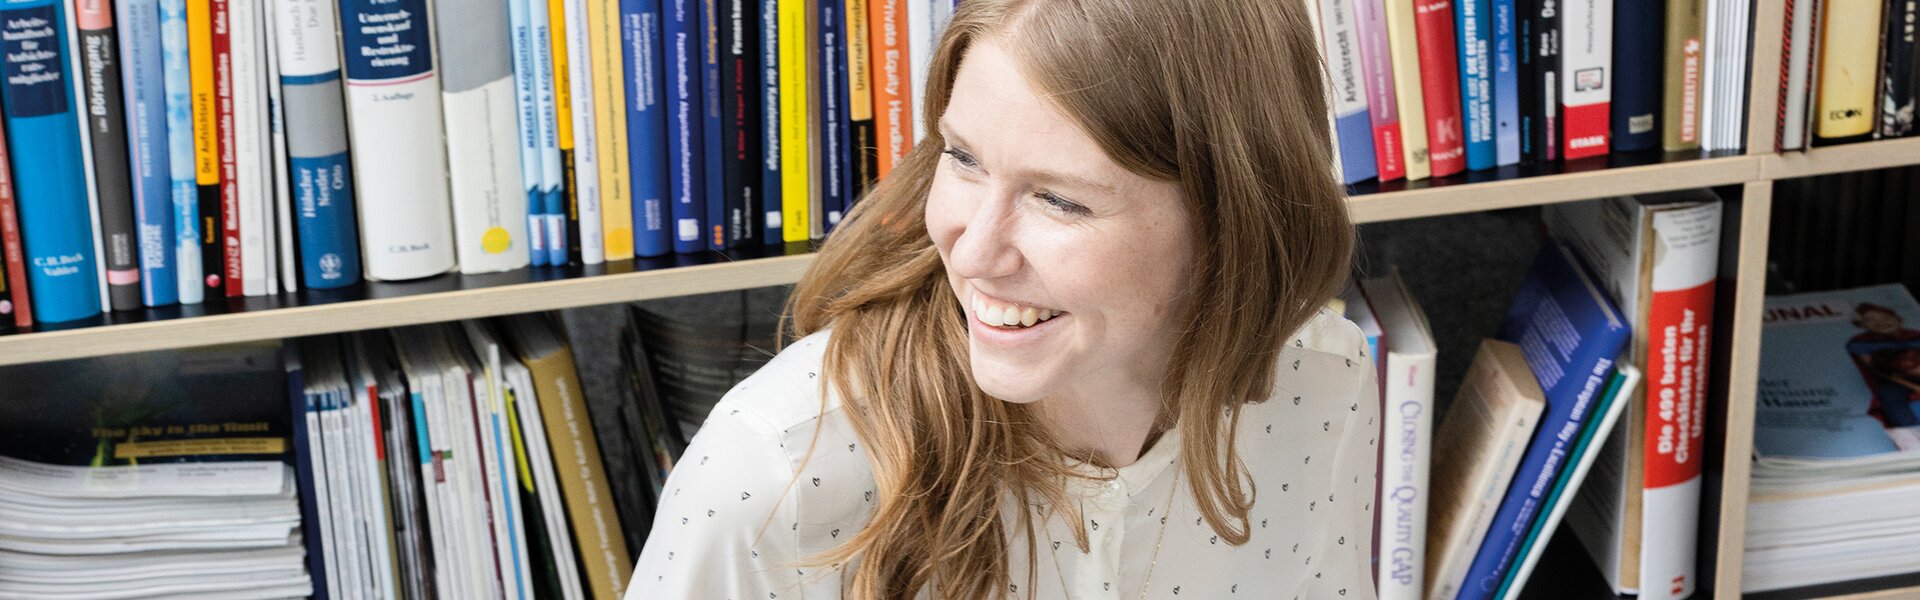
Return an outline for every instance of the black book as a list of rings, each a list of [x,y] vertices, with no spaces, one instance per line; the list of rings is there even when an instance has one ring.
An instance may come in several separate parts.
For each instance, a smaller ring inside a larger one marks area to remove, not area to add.
[[[729,247],[760,238],[763,227],[759,207],[762,202],[761,148],[763,99],[761,95],[761,28],[766,26],[757,4],[745,0],[722,0],[724,4],[718,41],[722,52],[720,63],[720,103],[723,144],[722,177],[725,207],[725,234]]]
[[[1560,159],[1558,114],[1559,108],[1559,22],[1560,0],[1517,0],[1516,5],[1520,32],[1518,36],[1519,88],[1522,158],[1531,162],[1545,162]]]
[[[1885,29],[1883,37],[1880,121],[1876,130],[1879,137],[1888,138],[1909,136],[1913,133],[1916,96],[1920,96],[1920,74],[1916,74],[1916,69],[1920,69],[1920,44],[1915,44],[1915,24],[1920,17],[1920,4],[1907,0],[1888,0],[1886,8]]]
[[[79,39],[83,79],[86,89],[86,118],[93,156],[104,262],[108,277],[108,293],[111,308],[117,311],[138,309],[143,305],[139,281],[139,242],[135,231],[133,202],[116,29],[109,20],[106,27],[97,29],[79,28]]]

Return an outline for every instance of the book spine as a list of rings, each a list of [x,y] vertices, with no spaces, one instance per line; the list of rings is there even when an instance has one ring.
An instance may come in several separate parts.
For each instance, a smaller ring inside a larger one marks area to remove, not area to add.
[[[824,181],[823,170],[825,166],[825,122],[822,115],[823,92],[820,49],[818,44],[821,37],[819,13],[812,8],[818,5],[818,1],[810,1],[802,17],[805,27],[802,61],[808,66],[801,88],[804,92],[799,111],[793,114],[805,115],[805,137],[807,148],[805,170],[808,174],[806,211],[808,227],[805,234],[810,241],[824,238]]]
[[[1560,18],[1559,0],[1518,0],[1521,4],[1520,67],[1521,137],[1523,161],[1549,162],[1560,158],[1559,133],[1559,115],[1560,39],[1558,33]]]
[[[1410,181],[1427,179],[1430,175],[1430,159],[1421,70],[1418,54],[1419,46],[1414,17],[1414,2],[1410,0],[1381,0],[1381,7],[1392,68],[1393,86],[1393,104],[1397,110],[1401,136],[1401,147],[1404,159],[1405,177]]]
[[[1704,22],[1705,0],[1669,0],[1666,5],[1665,42],[1665,82],[1663,108],[1662,148],[1667,151],[1682,151],[1696,149],[1700,146],[1701,105],[1704,47]]]
[[[266,226],[267,200],[272,178],[266,169],[269,133],[264,119],[266,99],[261,79],[265,70],[260,50],[259,4],[255,2],[237,2],[230,4],[231,59],[229,93],[233,110],[232,133],[235,144],[231,155],[236,166],[235,187],[237,222],[235,235],[228,243],[239,250],[239,277],[229,279],[230,288],[237,279],[243,296],[252,297],[266,295],[266,239],[270,230]]]
[[[4,49],[7,72],[34,74],[9,77],[0,86],[0,98],[3,98],[19,225],[25,235],[23,248],[34,320],[45,323],[70,321],[99,314],[101,300],[81,152],[81,124],[72,97],[64,9],[54,0],[32,0],[0,3],[0,49]]]
[[[126,83],[123,89],[128,157],[140,271],[140,294],[146,306],[163,306],[178,303],[179,291],[173,252],[174,234],[168,140],[166,136],[166,112],[160,11],[157,0],[124,0],[115,6],[118,23],[118,39],[122,53],[120,80]]]
[[[759,53],[760,87],[760,138],[762,151],[759,157],[762,188],[761,219],[761,243],[768,245],[778,244],[784,241],[783,205],[784,178],[781,146],[784,134],[781,115],[784,110],[782,91],[781,58],[783,49],[782,45],[780,0],[758,0],[760,42]]]
[[[204,301],[203,266],[200,247],[198,168],[189,33],[190,0],[158,0],[160,40],[166,123],[167,162],[174,236],[173,254],[177,296],[180,304],[198,304]]]
[[[1518,47],[1517,0],[1492,0],[1493,46],[1491,56],[1495,157],[1496,166],[1516,165],[1521,159],[1520,147]]]
[[[667,49],[669,103],[666,124],[667,139],[672,146],[667,152],[674,227],[673,250],[680,253],[693,253],[705,248],[702,235],[706,211],[704,136],[701,129],[700,53],[698,36],[700,0],[665,0],[664,39]]]
[[[1804,149],[1809,100],[1809,82],[1814,61],[1814,17],[1817,13],[1817,2],[1806,0],[1785,0],[1784,5],[1783,45],[1779,94],[1781,98],[1776,128],[1776,151]]]
[[[885,177],[906,154],[914,137],[909,107],[913,99],[910,90],[909,56],[906,8],[902,4],[905,0],[868,0],[870,68],[874,98],[875,124],[878,134],[877,177]]]
[[[566,20],[565,0],[546,0],[546,21],[548,26],[546,43],[552,68],[553,107],[559,161],[557,195],[549,199],[547,209],[550,264],[565,265],[579,262],[579,232],[577,224],[578,181],[576,148],[572,73],[566,35],[569,25]]]
[[[1816,93],[1815,145],[1822,145],[1863,139],[1873,131],[1877,85],[1875,79],[1879,46],[1882,3],[1877,0],[1827,0],[1822,26],[1820,75]]]
[[[291,410],[289,437],[292,443],[292,459],[302,523],[308,524],[303,539],[306,555],[304,561],[311,576],[314,599],[329,598],[329,563],[325,549],[321,513],[329,512],[319,495],[317,479],[323,479],[324,475],[315,477],[315,449],[311,441],[317,433],[310,430],[309,420],[310,404],[305,392],[304,375],[297,353],[289,348],[286,369],[286,398]]]
[[[633,204],[625,86],[620,83],[625,77],[624,59],[619,4],[612,0],[588,1],[588,13],[592,28],[590,38],[594,77],[594,94],[601,187],[600,220],[603,259],[607,261],[630,260],[634,257]]]
[[[447,162],[457,260],[461,273],[488,273],[515,269],[530,265],[521,167],[524,159],[515,111],[518,104],[514,87],[512,45],[500,43],[510,36],[507,0],[485,0],[461,5],[461,10],[441,10],[434,12],[439,56],[459,59],[441,61],[440,74]]]
[[[217,158],[218,164],[218,195],[220,219],[213,223],[221,233],[212,237],[220,255],[223,281],[218,291],[231,298],[244,296],[243,268],[240,235],[242,216],[240,208],[239,167],[236,151],[237,137],[235,117],[233,39],[233,0],[211,0],[212,57]]]
[[[563,348],[554,354],[526,362],[537,378],[536,401],[540,403],[545,429],[556,452],[555,461],[566,506],[592,595],[597,598],[618,598],[622,595],[633,565],[623,541],[610,497],[604,468],[593,429],[583,422],[588,416],[586,399],[582,396],[570,351]]]
[[[746,229],[746,206],[749,199],[757,200],[745,175],[748,167],[756,166],[746,161],[745,126],[744,41],[753,35],[746,30],[747,14],[742,3],[731,0],[721,0],[709,6],[714,10],[709,19],[713,26],[707,31],[715,36],[704,45],[713,53],[709,60],[714,79],[707,102],[713,113],[708,126],[714,133],[708,147],[710,183],[718,182],[709,189],[709,197],[719,200],[717,213],[709,206],[709,217],[718,216],[718,220],[709,222],[709,247],[722,249],[742,243]]]
[[[1920,48],[1915,42],[1915,27],[1920,21],[1920,3],[1904,0],[1888,0],[1881,74],[1882,90],[1878,136],[1888,138],[1909,136],[1913,131],[1916,97],[1920,95],[1920,75],[1915,72],[1920,63],[1916,56]]]
[[[849,206],[870,190],[877,180],[877,148],[873,89],[871,39],[868,16],[870,9],[869,0],[846,0],[842,15],[844,22],[843,33],[846,45],[847,91],[845,99],[849,114],[847,143],[851,173],[847,176],[851,191],[847,196]]]
[[[925,136],[926,125],[924,121],[923,104],[925,100],[926,72],[930,66],[934,41],[932,29],[934,15],[932,5],[938,2],[947,2],[951,0],[898,0],[905,3],[907,69],[910,86],[907,116],[911,123],[909,140],[906,151],[910,151],[913,145]]]
[[[220,242],[223,230],[221,217],[219,136],[216,88],[213,13],[213,0],[187,0],[187,17],[191,84],[192,128],[194,145],[197,216],[196,232],[199,249],[202,294],[216,298],[224,295],[224,250]]]
[[[759,162],[761,138],[759,129],[760,75],[755,67],[759,51],[760,31],[758,5],[742,0],[725,0],[720,31],[720,77],[719,82],[722,134],[722,173],[726,199],[726,242],[731,247],[755,241],[762,233],[761,191],[762,187]]]
[[[439,76],[433,62],[430,5],[424,0],[341,0],[339,16],[343,49],[350,147],[366,277],[375,280],[415,279],[447,272],[455,266]]]
[[[820,61],[816,66],[820,75],[820,117],[822,124],[821,163],[822,206],[819,225],[828,232],[839,222],[847,203],[847,177],[851,170],[848,164],[848,120],[850,116],[845,98],[847,73],[845,56],[846,46],[842,28],[845,0],[821,0],[820,5]]]
[[[1561,120],[1565,134],[1564,153],[1567,160],[1607,154],[1609,149],[1612,7],[1612,0],[1594,0],[1590,2],[1573,2],[1563,6],[1561,36],[1562,108]]]
[[[1480,170],[1495,166],[1497,157],[1494,141],[1494,133],[1491,61],[1491,4],[1489,0],[1455,0],[1456,39],[1463,121],[1462,125],[1465,141],[1467,169]]]
[[[105,268],[109,302],[113,310],[132,310],[142,306],[141,249],[135,226],[135,202],[128,150],[127,124],[122,86],[122,67],[112,7],[108,0],[75,0],[74,4],[85,96],[85,120],[90,137],[101,232],[102,262]]]
[[[67,62],[68,77],[62,81],[70,88],[68,92],[75,103],[72,116],[79,133],[80,164],[88,218],[89,238],[96,261],[96,297],[101,303],[99,310],[104,314],[112,311],[109,275],[106,265],[105,232],[101,222],[100,190],[96,182],[96,171],[88,120],[89,95],[84,83],[87,71],[81,46],[82,40],[74,7],[67,4],[68,16],[62,23],[65,38],[70,45],[63,57]]]
[[[335,289],[359,282],[361,270],[347,132],[333,4],[328,0],[273,0],[276,43],[282,59],[280,81],[289,118],[286,124],[291,186],[294,193],[302,282],[310,289]]]
[[[22,240],[15,183],[12,174],[11,162],[8,158],[8,134],[0,128],[0,262],[4,263],[5,281],[0,283],[4,295],[0,295],[0,303],[9,303],[12,323],[19,328],[27,328],[33,325],[32,299],[29,294],[27,257]]]
[[[1663,101],[1660,64],[1662,37],[1656,33],[1664,15],[1664,8],[1658,0],[1615,0],[1616,17],[1613,22],[1613,55],[1614,74],[1611,124],[1612,148],[1621,151],[1637,151],[1662,146],[1661,132],[1657,124]]]
[[[1383,396],[1389,409],[1384,411],[1387,446],[1382,456],[1381,477],[1383,498],[1379,505],[1384,513],[1382,520],[1379,600],[1421,600],[1426,565],[1427,527],[1433,403],[1434,355],[1410,356],[1388,352],[1387,358],[1387,379]]]
[[[599,124],[596,112],[594,90],[598,75],[592,62],[590,34],[594,28],[588,17],[587,3],[602,0],[564,0],[564,40],[570,90],[573,148],[572,174],[575,192],[570,195],[567,219],[569,228],[568,255],[571,262],[590,265],[604,263],[605,245],[601,216],[604,197],[600,179]]]
[[[1416,0],[1414,4],[1414,18],[1416,34],[1429,148],[1429,159],[1432,176],[1439,177],[1461,172],[1466,166],[1459,87],[1452,0]]]
[[[1543,517],[1535,520],[1522,545],[1516,566],[1510,569],[1501,582],[1499,592],[1493,597],[1503,600],[1516,600],[1525,587],[1537,563],[1572,502],[1573,491],[1582,489],[1586,476],[1599,454],[1600,447],[1615,426],[1625,407],[1622,390],[1631,390],[1639,381],[1637,372],[1629,365],[1622,365],[1602,394],[1600,404],[1595,407],[1596,415],[1579,435],[1568,457],[1568,464],[1543,505]]]
[[[552,42],[551,2],[547,0],[524,0],[527,6],[536,109],[535,114],[540,150],[540,195],[538,207],[528,210],[540,216],[537,225],[530,223],[530,229],[539,228],[546,256],[541,264],[560,266],[566,265],[564,209],[566,189],[566,161],[561,150],[559,71]]]
[[[634,254],[643,257],[661,256],[672,252],[669,199],[670,187],[667,166],[666,105],[662,95],[664,91],[661,0],[620,0],[625,99],[633,216]]]
[[[547,262],[543,215],[544,201],[541,191],[543,183],[543,169],[541,156],[542,142],[540,123],[539,83],[535,63],[535,56],[529,0],[507,0],[507,7],[512,71],[515,96],[515,122],[518,132],[520,167],[523,199],[512,202],[525,202],[526,222],[525,245],[530,266],[545,266]]]
[[[267,115],[271,149],[269,168],[273,183],[273,204],[270,218],[277,238],[267,246],[274,254],[268,277],[270,289],[293,293],[299,291],[297,240],[294,235],[290,158],[286,141],[285,97],[280,80],[279,56],[275,12],[270,4],[260,9],[263,22],[261,26],[262,46],[267,68],[263,84],[267,88],[268,108]]]
[[[782,240],[786,242],[803,242],[810,239],[809,189],[811,177],[808,129],[807,85],[810,69],[806,59],[809,41],[806,30],[808,2],[802,0],[779,0],[779,67],[781,114],[780,156]]]
[[[1353,183],[1378,177],[1370,112],[1361,62],[1357,25],[1350,0],[1322,0],[1320,4],[1323,47],[1321,49],[1328,65],[1328,74],[1332,83],[1332,93],[1329,108],[1333,113],[1343,183]]]
[[[734,200],[728,192],[725,175],[726,146],[721,109],[720,63],[722,58],[719,46],[719,23],[723,19],[714,0],[700,0],[700,19],[698,23],[699,58],[698,83],[701,89],[701,101],[699,105],[699,133],[703,138],[703,174],[705,178],[704,244],[707,249],[724,250],[728,248],[726,236],[729,204]]]

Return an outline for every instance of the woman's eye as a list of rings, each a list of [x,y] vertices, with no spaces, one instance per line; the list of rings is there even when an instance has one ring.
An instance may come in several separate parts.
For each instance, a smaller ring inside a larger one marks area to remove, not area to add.
[[[1045,190],[1034,193],[1036,197],[1044,202],[1052,209],[1070,215],[1081,216],[1089,214],[1089,210],[1085,207]]]
[[[978,167],[978,163],[968,154],[956,148],[946,148],[941,151],[953,159],[954,161],[962,166],[970,169]]]

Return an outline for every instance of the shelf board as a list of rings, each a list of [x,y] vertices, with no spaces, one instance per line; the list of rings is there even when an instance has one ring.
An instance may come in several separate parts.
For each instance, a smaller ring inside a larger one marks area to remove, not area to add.
[[[1367,182],[1354,186],[1350,204],[1354,220],[1361,223],[1396,220],[1556,203],[1602,197],[1647,193],[1736,184],[1759,178],[1759,157],[1724,153],[1708,156],[1696,154],[1664,154],[1650,150],[1539,165],[1510,166],[1420,181]]]
[[[1920,165],[1920,136],[1814,148],[1807,151],[1757,155],[1762,160],[1760,177],[1768,179],[1784,179],[1915,165]]]
[[[530,267],[503,273],[480,275],[447,274],[421,281],[394,283],[365,283],[339,292],[307,292],[191,306],[118,313],[88,321],[58,324],[49,330],[0,335],[0,365],[4,365],[400,326],[787,284],[796,281],[812,261],[806,248],[774,248],[753,253],[727,252],[613,263],[589,272],[579,268]]]

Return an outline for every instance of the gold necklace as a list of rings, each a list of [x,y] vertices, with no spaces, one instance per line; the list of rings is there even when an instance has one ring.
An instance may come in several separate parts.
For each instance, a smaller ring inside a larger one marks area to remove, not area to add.
[[[1170,509],[1173,499],[1178,494],[1179,468],[1175,465],[1174,477],[1167,501],[1161,511],[1161,527],[1156,537],[1155,548],[1151,556],[1148,569],[1140,587],[1140,598],[1145,598],[1151,581],[1167,528],[1167,521],[1170,517]],[[1058,557],[1057,544],[1052,537],[1050,526],[1047,530],[1049,546],[1053,562],[1056,568],[1056,575],[1059,580],[1067,600],[1072,600],[1068,593],[1070,588],[1065,579]]]

